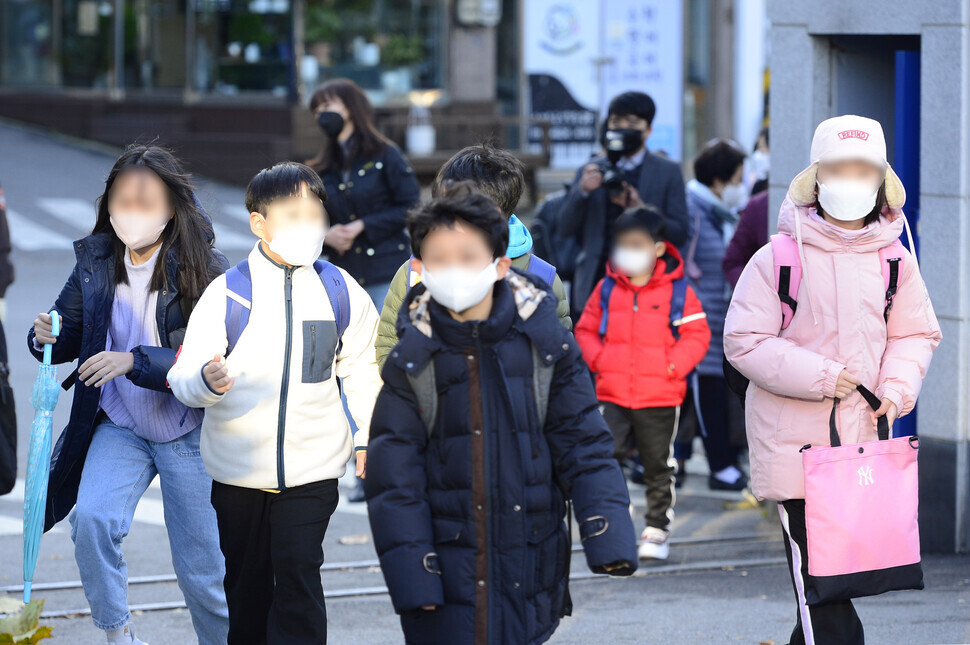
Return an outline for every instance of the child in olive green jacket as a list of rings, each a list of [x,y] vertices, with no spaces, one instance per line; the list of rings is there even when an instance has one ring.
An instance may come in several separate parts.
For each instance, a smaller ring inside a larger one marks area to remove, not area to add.
[[[510,239],[507,253],[513,267],[536,275],[550,284],[558,300],[557,315],[563,326],[571,330],[572,322],[569,316],[569,306],[563,284],[552,266],[531,253],[532,239],[528,229],[513,213],[523,191],[524,183],[523,165],[511,152],[485,144],[466,147],[457,153],[442,166],[432,186],[432,195],[437,197],[446,183],[457,181],[473,180],[483,192],[494,200],[509,218]],[[386,358],[398,341],[396,326],[400,306],[410,288],[420,280],[420,275],[409,270],[409,263],[404,263],[393,278],[381,312],[376,348],[378,364],[382,369]]]

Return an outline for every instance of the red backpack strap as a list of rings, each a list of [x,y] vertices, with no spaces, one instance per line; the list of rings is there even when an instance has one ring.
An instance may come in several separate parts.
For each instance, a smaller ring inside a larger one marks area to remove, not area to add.
[[[879,250],[879,256],[882,274],[884,279],[885,293],[885,301],[884,318],[888,321],[889,314],[892,307],[894,298],[898,289],[898,283],[905,260],[905,249],[898,238],[892,244]]]
[[[773,234],[770,239],[772,249],[776,289],[780,299],[783,318],[781,329],[786,329],[790,324],[797,309],[797,303],[796,299],[801,279],[802,269],[796,240],[786,234]]]

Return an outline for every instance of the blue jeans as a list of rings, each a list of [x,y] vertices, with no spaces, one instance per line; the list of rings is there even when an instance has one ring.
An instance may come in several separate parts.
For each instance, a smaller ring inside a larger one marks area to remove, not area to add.
[[[105,420],[96,428],[83,468],[76,507],[70,516],[77,565],[95,625],[103,631],[118,628],[129,622],[127,565],[120,547],[131,526],[136,505],[156,475],[160,476],[165,522],[171,547],[174,568],[200,643],[204,645],[225,645],[228,631],[228,613],[223,586],[225,572],[224,559],[220,549],[216,515],[210,501],[212,482],[204,467],[199,448],[201,426],[170,442],[158,443],[141,439],[132,431]]]
[[[379,315],[382,310],[390,286],[390,282],[382,283],[367,285],[364,288],[374,303]]]

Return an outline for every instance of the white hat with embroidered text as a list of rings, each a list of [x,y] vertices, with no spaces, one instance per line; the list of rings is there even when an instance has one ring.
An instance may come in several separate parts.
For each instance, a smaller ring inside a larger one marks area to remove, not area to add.
[[[868,162],[885,170],[885,182],[886,196],[889,207],[895,209],[902,208],[906,197],[902,183],[888,162],[884,132],[879,122],[869,118],[853,115],[844,115],[825,120],[817,126],[811,145],[811,165],[799,174],[790,184],[789,193],[796,204],[806,206],[816,203],[816,176],[819,163],[856,160]]]

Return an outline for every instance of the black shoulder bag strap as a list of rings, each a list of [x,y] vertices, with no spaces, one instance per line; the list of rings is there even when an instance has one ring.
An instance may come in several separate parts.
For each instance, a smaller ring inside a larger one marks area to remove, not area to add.
[[[832,410],[830,414],[829,426],[830,444],[834,448],[842,445],[838,432],[836,423],[837,411],[840,399],[836,398],[833,404]],[[860,384],[857,389],[873,411],[877,411],[881,406],[881,402],[872,392]],[[889,439],[890,431],[888,420],[885,415],[878,417],[877,430],[878,440],[884,441]]]

